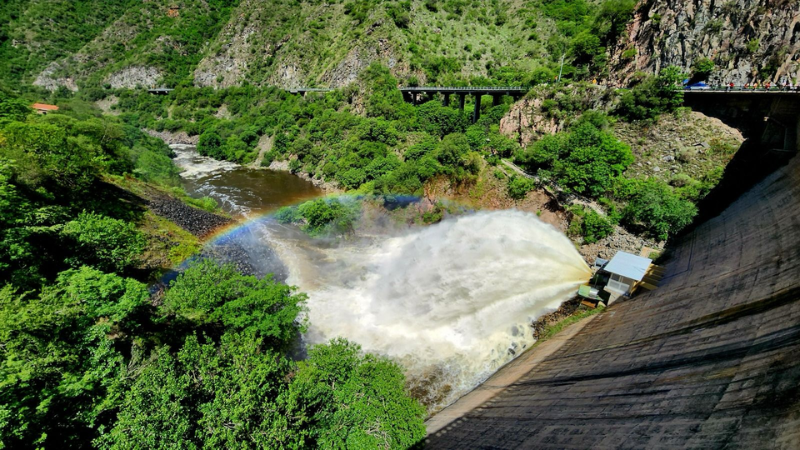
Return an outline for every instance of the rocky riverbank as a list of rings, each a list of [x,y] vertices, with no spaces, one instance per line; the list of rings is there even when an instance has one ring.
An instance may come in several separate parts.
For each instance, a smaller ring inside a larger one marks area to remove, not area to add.
[[[220,228],[234,223],[231,219],[206,211],[192,207],[188,205],[176,198],[163,194],[154,196],[148,200],[148,206],[154,213],[171,221],[198,237],[203,238],[208,236]]]

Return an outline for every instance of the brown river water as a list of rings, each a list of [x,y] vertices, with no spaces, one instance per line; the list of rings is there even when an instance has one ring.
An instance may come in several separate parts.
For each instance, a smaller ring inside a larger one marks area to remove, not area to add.
[[[287,172],[264,169],[253,169],[222,161],[218,161],[199,155],[192,146],[172,146],[176,154],[175,162],[183,171],[182,176],[183,186],[189,195],[196,198],[207,196],[215,199],[222,209],[236,218],[251,218],[276,211],[280,207],[299,203],[323,195],[323,191],[309,182]]]

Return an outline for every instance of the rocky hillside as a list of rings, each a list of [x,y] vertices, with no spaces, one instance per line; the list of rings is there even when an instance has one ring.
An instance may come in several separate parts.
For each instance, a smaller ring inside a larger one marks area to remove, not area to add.
[[[595,11],[583,2],[567,19],[556,17],[562,10],[543,13],[542,1],[497,0],[490,2],[471,0],[439,2],[358,0],[345,2],[250,0],[117,1],[108,3],[85,0],[70,1],[70,22],[80,24],[86,15],[92,26],[71,25],[78,36],[63,46],[53,29],[45,40],[30,29],[47,29],[50,7],[64,3],[54,0],[14,0],[14,10],[2,13],[10,20],[7,36],[0,38],[0,48],[19,56],[15,61],[0,62],[14,79],[53,90],[61,86],[74,90],[87,87],[129,88],[192,83],[197,86],[223,87],[245,83],[290,87],[309,85],[340,87],[348,84],[374,60],[388,66],[399,79],[416,78],[419,82],[490,75],[502,79],[509,71],[531,73],[538,67],[548,67],[543,77],[549,77],[558,60],[548,49],[550,36],[562,33],[559,23],[588,23]],[[56,30],[67,26],[56,22]]]
[[[627,34],[610,53],[611,70],[623,81],[628,79],[637,71],[653,72],[670,65],[676,65],[689,72],[693,63],[703,58],[711,59],[717,65],[710,78],[712,82],[744,84],[748,82],[769,80],[776,82],[783,77],[800,78],[800,3],[795,0],[704,0],[690,1],[643,0],[637,5],[633,21],[627,26]]]

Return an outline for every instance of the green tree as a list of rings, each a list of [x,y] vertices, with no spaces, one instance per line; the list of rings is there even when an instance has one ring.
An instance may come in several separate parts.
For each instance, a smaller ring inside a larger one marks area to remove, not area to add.
[[[636,5],[636,0],[606,0],[602,2],[596,15],[592,27],[593,32],[600,38],[604,45],[614,44],[624,31],[627,24],[633,17],[633,13]]]
[[[524,199],[531,190],[535,187],[535,183],[530,179],[521,176],[519,177],[514,177],[508,184],[508,193],[511,198],[518,200]]]
[[[388,360],[371,355],[363,355],[359,346],[338,338],[326,345],[320,345],[310,348],[308,360],[300,362],[287,396],[287,411],[294,420],[294,426],[306,446],[317,448],[409,448],[421,440],[426,434],[422,422],[426,412],[418,402],[407,397],[404,391],[404,379],[401,368]]]
[[[197,148],[198,152],[204,155],[220,159],[224,158],[223,147],[223,140],[217,132],[209,129],[202,133],[199,138]]]
[[[143,236],[132,223],[92,213],[83,212],[75,219],[65,224],[61,234],[72,241],[76,251],[69,257],[67,262],[71,265],[76,266],[87,264],[93,265],[102,270],[111,272],[116,271],[123,271],[137,265],[141,254],[146,244]]]
[[[640,77],[636,84],[622,95],[616,114],[631,120],[655,120],[660,114],[672,112],[683,104],[683,92],[678,86],[685,76],[678,67],[671,66],[661,70],[657,77],[647,76]]]
[[[4,119],[9,120],[13,120],[20,121],[24,120],[26,116],[32,112],[31,108],[27,102],[14,96],[0,88],[0,124]]]
[[[162,308],[166,314],[173,314],[187,321],[200,325],[209,325],[231,331],[243,331],[250,332],[264,339],[265,343],[276,349],[286,349],[300,332],[304,330],[305,324],[297,319],[298,315],[304,308],[305,295],[295,293],[293,288],[277,282],[268,277],[261,279],[240,274],[232,264],[220,264],[212,260],[205,259],[192,265],[172,283],[164,298]],[[214,329],[209,327],[209,333]]]
[[[692,77],[694,81],[700,81],[708,79],[708,78],[715,68],[715,64],[714,61],[708,58],[701,58],[694,61],[692,65],[692,70],[693,72]]]
[[[416,108],[417,119],[423,130],[430,134],[441,137],[453,133],[460,133],[466,130],[468,123],[467,118],[463,111],[443,106],[438,101],[430,101]]]
[[[0,443],[10,448],[83,446],[92,439],[96,427],[108,419],[103,415],[106,392],[116,381],[124,366],[123,358],[117,349],[125,346],[129,335],[139,329],[149,303],[149,295],[144,284],[85,267],[78,270],[63,272],[53,286],[45,288],[39,296],[16,295],[9,285],[0,291],[0,374],[0,410],[7,412],[5,424],[0,427]]]
[[[173,355],[167,347],[161,347],[139,367],[133,366],[127,375],[135,379],[130,386],[120,386],[120,391],[112,393],[122,398],[114,427],[94,442],[101,448],[259,448],[281,447],[289,440],[286,419],[278,408],[278,397],[285,389],[285,381],[291,365],[285,358],[264,348],[261,339],[251,334],[223,334],[219,345],[191,334],[177,353]]]
[[[624,181],[618,188],[618,196],[629,201],[622,211],[623,221],[628,227],[641,230],[655,237],[664,240],[678,232],[691,223],[697,212],[696,206],[689,201],[682,198],[674,191],[672,187],[663,182],[649,178]]]
[[[598,117],[590,115],[580,121],[568,132],[545,137],[517,155],[517,161],[533,170],[544,171],[553,171],[559,184],[575,192],[596,197],[603,194],[613,185],[614,181],[633,161],[633,155],[629,147],[620,141],[612,134],[597,127],[605,123]]]
[[[570,132],[566,140],[567,150],[561,152],[565,155],[554,163],[554,168],[560,184],[576,192],[596,197],[607,191],[612,185],[614,181],[633,161],[633,156],[629,147],[611,134],[600,130],[588,123],[583,123]]]

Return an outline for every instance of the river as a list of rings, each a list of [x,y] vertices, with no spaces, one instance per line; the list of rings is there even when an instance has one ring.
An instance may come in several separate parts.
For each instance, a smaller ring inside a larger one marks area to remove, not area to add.
[[[207,244],[224,258],[234,259],[259,275],[269,273],[308,294],[309,331],[303,337],[305,344],[321,343],[340,336],[360,344],[364,350],[392,358],[405,368],[411,393],[434,412],[468,392],[534,342],[530,323],[574,296],[578,286],[588,280],[590,271],[570,240],[555,228],[538,220],[535,215],[518,211],[477,212],[450,218],[432,226],[396,225],[389,217],[365,213],[348,239],[312,238],[298,228],[280,224],[267,214],[281,206],[320,196],[321,191],[308,182],[287,173],[246,168],[201,157],[192,148],[175,148],[187,192],[194,197],[210,196],[242,223]]]

